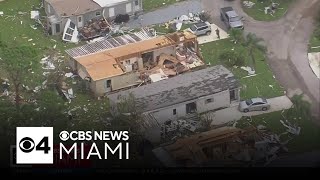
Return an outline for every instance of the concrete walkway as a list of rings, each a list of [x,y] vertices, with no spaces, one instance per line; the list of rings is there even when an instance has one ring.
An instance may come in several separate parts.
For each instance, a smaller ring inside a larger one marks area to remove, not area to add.
[[[316,52],[318,53],[310,53],[308,54],[309,62],[311,68],[317,77],[318,78],[320,79],[320,52]]]
[[[216,25],[215,24],[211,24],[211,28],[212,32],[209,36],[205,35],[203,36],[199,36],[197,39],[199,44],[203,44],[215,41],[224,39],[228,38],[229,35],[227,34],[228,33]],[[218,39],[218,38],[215,31],[218,28],[220,32],[220,39]]]
[[[149,12],[140,16],[140,17],[129,22],[125,25],[132,28],[136,28],[148,26],[156,24],[160,24],[171,21],[172,20],[183,15],[187,15],[190,13],[198,13],[203,11],[202,6],[200,1],[196,0],[191,0],[187,1],[176,3],[167,7],[155,10],[156,11]]]
[[[213,126],[222,125],[231,122],[239,120],[244,116],[254,116],[271,113],[272,112],[283,111],[281,110],[289,109],[292,107],[292,103],[290,99],[286,96],[279,96],[281,97],[277,97],[268,99],[271,105],[271,108],[267,111],[257,111],[245,113],[243,113],[238,110],[238,106],[235,106],[225,109],[214,112],[210,112],[204,115],[205,116],[209,118],[212,118],[213,120],[211,124]]]

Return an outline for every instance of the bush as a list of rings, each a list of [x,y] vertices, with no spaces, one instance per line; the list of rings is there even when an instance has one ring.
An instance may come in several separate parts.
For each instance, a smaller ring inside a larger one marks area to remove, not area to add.
[[[222,53],[219,56],[219,60],[225,65],[229,67],[238,66],[243,66],[245,61],[245,59],[243,55],[239,53],[237,53],[233,51],[226,51]]]

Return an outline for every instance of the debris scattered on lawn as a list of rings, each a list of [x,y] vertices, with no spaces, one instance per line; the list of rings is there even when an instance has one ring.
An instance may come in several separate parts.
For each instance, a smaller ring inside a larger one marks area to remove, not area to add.
[[[32,41],[34,39],[28,39],[28,42]]]
[[[43,66],[42,68],[47,70],[51,70],[55,69],[55,67],[53,63],[51,61],[49,57],[51,56],[47,56],[47,57],[42,58],[40,62]]]
[[[71,72],[67,73],[64,75],[69,78],[73,76],[73,73]]]
[[[73,94],[73,89],[71,88],[66,91],[67,90],[61,90],[66,98],[69,102],[70,103],[71,103],[71,99],[75,98]]]
[[[266,6],[264,10],[265,14],[271,14],[269,15],[273,16],[277,9],[283,9],[278,7],[281,5],[278,3],[271,2],[273,3],[269,6],[267,8]]]
[[[250,75],[243,77],[241,78],[243,79],[257,76],[259,74],[252,74],[254,75]]]
[[[263,125],[258,125],[257,128],[259,131],[263,131],[267,129],[267,127]]]
[[[252,8],[255,4],[254,2],[248,1],[243,1],[243,5],[248,8]]]
[[[0,11],[0,16],[3,16],[4,14],[4,12],[2,11]]]
[[[287,132],[288,132],[294,135],[299,135],[301,130],[301,127],[296,126],[298,125],[292,125],[287,119],[285,123],[283,120],[280,120],[281,124],[285,127],[287,128]]]
[[[247,66],[248,67],[241,67],[241,69],[242,69],[246,71],[247,71],[249,76],[252,75],[256,74],[255,73],[254,69],[253,71],[252,68]]]
[[[23,15],[27,14],[27,12],[18,11],[18,15]]]
[[[40,18],[40,14],[39,11],[32,11],[30,12],[31,16],[31,19],[39,19]]]
[[[31,28],[35,30],[37,29],[36,25],[30,25]]]

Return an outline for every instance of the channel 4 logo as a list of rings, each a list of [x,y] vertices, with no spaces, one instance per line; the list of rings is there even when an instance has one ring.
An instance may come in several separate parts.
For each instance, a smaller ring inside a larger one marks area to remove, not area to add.
[[[16,163],[19,164],[53,164],[53,127],[17,127],[16,130]]]

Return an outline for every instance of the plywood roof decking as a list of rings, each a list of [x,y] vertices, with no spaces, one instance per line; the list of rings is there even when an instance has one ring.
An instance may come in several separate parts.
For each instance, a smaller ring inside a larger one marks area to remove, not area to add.
[[[120,67],[115,59],[111,57],[109,57],[103,54],[99,54],[95,56],[90,58],[86,58],[86,59],[82,61],[81,57],[78,61],[82,66],[84,66],[89,75],[92,79],[94,81],[100,80],[105,78],[110,77],[116,76],[124,74],[123,70]]]
[[[113,69],[113,64],[117,64],[117,59],[123,57],[160,48],[173,45],[178,43],[172,39],[168,36],[161,36],[153,38],[145,32],[146,33],[136,33],[132,35],[127,35],[110,39],[108,39],[94,43],[85,45],[83,46],[65,51],[72,57],[80,64],[86,69],[93,81],[99,80],[119,75],[124,73],[121,68],[117,69]],[[194,35],[189,33],[185,33],[184,36],[185,40],[192,39],[197,39]],[[105,71],[110,70],[110,73]],[[139,40],[138,42],[135,40]],[[104,62],[109,61],[111,62]]]
[[[85,13],[98,10],[101,9],[101,6],[95,2],[91,0],[44,0],[51,4],[51,5],[59,16],[69,16],[85,14]]]
[[[150,34],[146,29],[142,31],[131,34],[129,34],[113,38],[106,39],[92,43],[88,44],[78,47],[66,50],[66,53],[73,58],[76,58],[93,54],[104,51],[110,49],[116,48],[117,47],[126,45],[131,43],[135,43],[140,41],[147,40],[153,38],[152,34]]]

